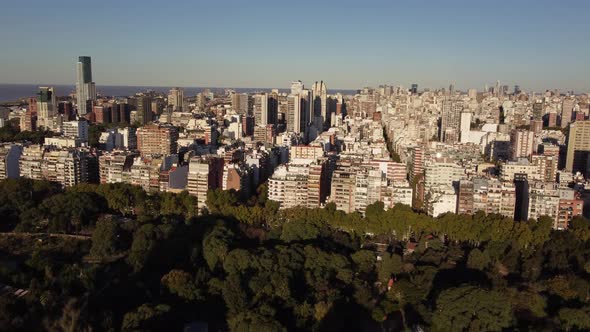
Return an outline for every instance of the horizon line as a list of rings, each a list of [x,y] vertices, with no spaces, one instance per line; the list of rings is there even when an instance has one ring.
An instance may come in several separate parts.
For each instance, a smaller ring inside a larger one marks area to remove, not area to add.
[[[98,90],[99,86],[118,87],[134,87],[157,88],[188,88],[231,89],[282,89],[287,90],[291,87],[255,87],[233,86],[198,86],[168,85],[118,84],[102,84],[96,86]],[[377,88],[381,86],[401,87],[409,89],[411,88],[411,83],[407,86],[382,83],[380,83],[376,86],[370,85],[354,88],[329,88],[326,90],[345,90],[352,91],[361,90],[366,87],[371,88]],[[561,92],[569,92],[573,91],[575,95],[584,94],[590,94],[590,91],[586,92],[567,89],[563,88],[545,88],[541,90],[528,90],[521,87],[524,92],[531,93],[540,93],[557,90]],[[43,83],[10,83],[0,82],[0,85],[25,85],[48,86],[71,86],[75,87],[77,83],[53,83],[49,84]],[[423,86],[419,91],[423,91],[427,90],[432,91],[449,88],[444,86],[432,88],[434,87]],[[467,88],[459,89],[455,91],[466,92],[471,89],[475,89],[479,92],[486,92],[482,89],[471,87]],[[515,85],[507,85],[513,88]],[[321,81],[312,81],[316,83]]]

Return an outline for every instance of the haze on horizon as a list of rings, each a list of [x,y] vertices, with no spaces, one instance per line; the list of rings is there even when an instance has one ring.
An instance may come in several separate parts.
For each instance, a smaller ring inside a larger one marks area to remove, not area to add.
[[[0,14],[0,83],[17,84],[41,83],[75,84],[75,64],[79,55],[92,56],[93,78],[97,85],[187,86],[282,88],[298,78],[310,86],[313,81],[325,80],[329,89],[348,89],[385,84],[439,88],[454,83],[457,89],[482,88],[486,83],[517,84],[527,91],[540,91],[552,88],[582,92],[590,91],[590,67],[585,63],[590,56],[590,44],[584,42],[584,33],[590,30],[589,1],[531,1],[506,2],[454,1],[437,2],[425,1],[302,1],[285,3],[270,1],[212,1],[195,3],[191,1],[102,1],[99,7],[86,3],[59,0],[52,2],[24,0],[5,3]]]

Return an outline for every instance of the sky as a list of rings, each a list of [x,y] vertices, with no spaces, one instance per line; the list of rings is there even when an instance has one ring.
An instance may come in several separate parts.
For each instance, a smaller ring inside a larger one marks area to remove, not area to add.
[[[330,89],[352,89],[383,84],[409,86],[416,82],[421,89],[447,87],[453,82],[456,89],[483,88],[485,84],[494,85],[497,80],[511,86],[518,84],[525,91],[542,91],[553,88],[583,92],[590,92],[590,43],[587,37],[590,30],[590,1],[566,1],[529,0],[507,1],[458,0],[308,1],[211,0],[207,1],[153,0],[50,1],[4,0],[0,13],[0,83],[18,84],[75,84],[75,64],[79,55],[92,56],[93,78],[97,85],[184,86],[286,88],[292,80],[301,80],[308,86],[322,79]]]

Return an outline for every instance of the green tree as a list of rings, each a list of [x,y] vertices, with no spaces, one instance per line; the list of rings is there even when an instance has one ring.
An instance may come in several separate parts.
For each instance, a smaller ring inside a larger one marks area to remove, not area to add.
[[[145,224],[138,229],[135,233],[133,239],[130,252],[128,256],[127,260],[136,272],[142,270],[149,262],[156,250],[159,241],[163,236],[160,230],[155,226],[151,224]]]
[[[125,331],[138,331],[150,329],[151,330],[157,330],[158,320],[161,320],[163,316],[171,310],[171,306],[164,304],[156,304],[146,303],[128,313],[123,317],[122,330]]]
[[[469,253],[467,262],[467,266],[474,269],[483,270],[487,267],[488,267],[490,263],[490,259],[487,255],[477,248],[475,248]]]
[[[68,192],[55,195],[43,201],[37,210],[39,213],[38,218],[49,220],[49,231],[54,232],[59,232],[68,233],[81,231],[83,227],[93,225],[98,215],[103,208],[103,201],[96,194],[85,192],[81,193]]]
[[[287,221],[283,226],[281,237],[282,240],[287,242],[296,241],[315,239],[321,234],[321,230],[320,226],[315,223],[306,221],[302,222],[296,221]]]
[[[436,300],[436,308],[432,320],[432,328],[436,331],[462,331],[466,330],[475,331],[499,331],[510,326],[512,321],[512,311],[510,303],[506,301],[502,293],[498,291],[489,291],[473,286],[461,286],[459,287],[447,289],[440,293]]]
[[[22,299],[13,298],[13,297],[4,295],[6,296],[0,296],[0,330],[5,331],[10,331],[25,330],[27,319],[27,312],[29,311],[26,305]]]
[[[369,274],[374,271],[376,262],[376,255],[374,252],[367,250],[361,250],[354,253],[351,257],[355,265],[355,270],[361,273],[365,274]]]
[[[230,250],[230,244],[234,236],[233,232],[224,226],[216,226],[203,240],[202,244],[203,250],[203,255],[210,269],[213,270],[220,262],[221,264]]]
[[[87,325],[86,318],[83,314],[83,310],[80,309],[81,304],[75,299],[70,299],[65,305],[62,312],[62,315],[57,323],[60,329],[65,332],[89,331],[93,330]]]
[[[193,278],[190,274],[182,270],[172,270],[162,277],[161,281],[164,286],[172,293],[188,301],[204,300],[202,292],[198,287]]]
[[[208,190],[207,195],[206,204],[208,209],[211,214],[218,214],[225,215],[229,210],[227,209],[237,205],[238,199],[236,193],[232,190],[228,190],[216,189],[214,190]]]
[[[274,319],[250,312],[245,312],[229,318],[228,323],[231,331],[240,332],[264,332],[287,331],[281,324]]]
[[[382,259],[379,265],[378,271],[378,275],[380,282],[387,283],[390,278],[394,275],[399,274],[402,270],[403,264],[402,260],[400,256],[396,254],[391,254],[386,252],[382,254]]]
[[[560,321],[567,330],[578,328],[580,331],[585,330],[590,330],[590,307],[587,306],[581,309],[568,308],[564,308],[560,309],[558,313],[558,317]]]
[[[90,254],[96,257],[103,258],[108,257],[116,253],[119,247],[120,230],[119,223],[112,218],[105,218],[99,221],[98,221],[95,229],[92,234],[92,245],[90,250]]]
[[[547,302],[545,298],[532,288],[520,289],[510,288],[506,292],[510,299],[511,304],[515,311],[522,312],[526,312],[532,315],[537,318],[542,318],[547,316],[546,310]]]

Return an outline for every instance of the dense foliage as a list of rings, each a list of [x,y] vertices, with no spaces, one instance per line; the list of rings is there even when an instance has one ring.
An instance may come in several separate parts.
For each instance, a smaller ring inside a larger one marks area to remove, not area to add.
[[[562,330],[578,331],[590,329],[590,225],[586,219],[575,219],[569,231],[552,231],[547,218],[520,224],[496,215],[447,215],[434,219],[401,205],[385,212],[379,202],[368,207],[365,215],[339,213],[331,203],[324,209],[292,209],[280,212],[276,203],[267,200],[264,185],[249,201],[241,202],[233,191],[210,191],[205,214],[197,217],[196,200],[185,192],[148,194],[137,187],[123,184],[81,185],[64,190],[52,183],[22,179],[0,181],[0,283],[29,290],[29,295],[19,298],[8,295],[0,296],[0,330],[15,331],[52,330],[83,331],[179,330],[187,324],[209,324],[209,330],[253,331],[318,330],[373,331],[415,329],[438,331],[472,330],[499,331],[505,329],[545,331]]]
[[[49,130],[25,131],[20,131],[18,121],[14,121],[10,120],[12,121],[7,122],[5,126],[0,128],[0,143],[9,142],[31,142],[35,144],[42,144],[46,137],[51,137],[55,134]]]

